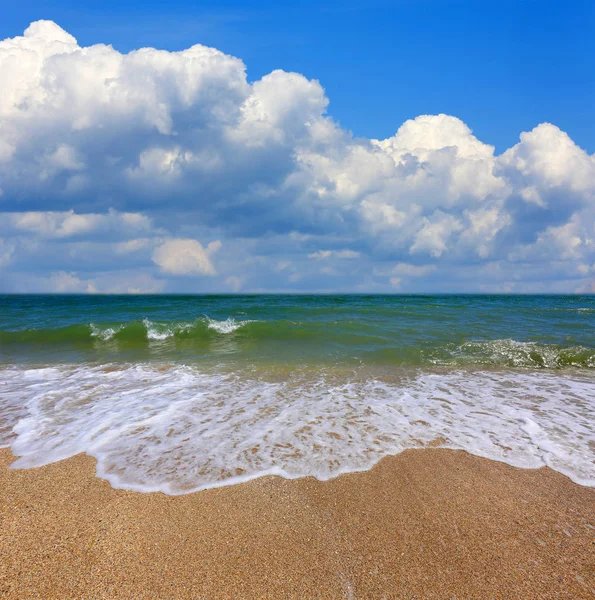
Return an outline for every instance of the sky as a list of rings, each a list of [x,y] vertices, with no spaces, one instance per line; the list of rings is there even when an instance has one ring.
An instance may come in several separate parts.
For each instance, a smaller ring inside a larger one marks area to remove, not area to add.
[[[0,40],[0,292],[158,293],[163,292],[342,292],[375,293],[442,292],[595,293],[595,2],[408,0],[357,2],[101,2],[23,1],[3,9]]]

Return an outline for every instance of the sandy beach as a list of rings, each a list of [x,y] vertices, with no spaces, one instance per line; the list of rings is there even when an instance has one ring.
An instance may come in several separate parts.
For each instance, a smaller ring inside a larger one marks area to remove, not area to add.
[[[237,486],[176,497],[116,490],[95,476],[93,459],[83,455],[34,470],[8,470],[12,457],[8,449],[0,452],[0,595],[4,598],[533,598],[590,598],[595,596],[595,490],[578,486],[551,469],[521,470],[456,451],[429,449],[408,451],[381,461],[372,471],[321,482],[310,478],[291,481],[270,477]]]

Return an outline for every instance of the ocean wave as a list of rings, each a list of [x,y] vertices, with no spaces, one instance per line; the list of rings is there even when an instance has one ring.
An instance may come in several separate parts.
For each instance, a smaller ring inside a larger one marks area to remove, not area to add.
[[[247,372],[202,371],[188,366],[117,365],[81,365],[41,368],[8,367],[0,370],[0,422],[10,424],[0,431],[0,445],[10,446],[17,459],[14,468],[29,468],[51,463],[84,452],[98,459],[97,473],[117,488],[179,494],[236,483],[272,473],[289,478],[313,476],[324,481],[343,473],[370,469],[380,458],[411,448],[436,447],[455,448],[520,467],[537,468],[546,465],[584,485],[595,486],[595,430],[592,419],[592,403],[595,398],[595,380],[586,374],[473,371],[423,372],[416,369],[392,378],[369,373],[366,369],[337,373],[327,371],[295,370],[282,380]]]
[[[232,333],[245,325],[256,321],[250,320],[241,320],[237,321],[233,318],[228,318],[224,320],[219,321],[206,317],[208,326],[208,328],[216,331],[223,334]]]
[[[180,334],[183,334],[191,329],[196,324],[192,323],[176,323],[172,324],[153,322],[148,319],[143,319],[142,322],[146,331],[146,338],[149,340],[159,340],[159,341],[168,339]]]
[[[3,345],[34,343],[66,343],[71,342],[124,340],[133,341],[153,340],[160,341],[177,337],[195,338],[199,339],[212,337],[213,333],[220,334],[232,333],[255,320],[237,320],[231,317],[220,321],[206,317],[187,322],[161,322],[145,319],[123,323],[96,323],[70,325],[62,328],[38,329],[32,329],[13,331],[0,331],[0,341]]]
[[[66,349],[108,349],[115,352],[120,348],[148,348],[157,353],[166,352],[179,342],[183,342],[185,348],[208,352],[222,339],[235,342],[237,351],[252,352],[256,349],[267,355],[281,359],[285,356],[300,356],[303,361],[333,360],[337,362],[398,365],[486,366],[537,369],[595,369],[595,348],[576,344],[568,345],[510,339],[468,340],[458,343],[450,342],[447,335],[437,332],[438,339],[426,341],[415,328],[402,324],[396,330],[357,320],[311,321],[241,319],[234,317],[215,319],[205,315],[194,320],[182,321],[159,321],[146,318],[127,322],[78,324],[54,329],[34,329],[15,331],[0,331],[0,353],[14,349],[34,347],[40,350],[51,348],[53,344]]]
[[[92,323],[89,325],[91,332],[91,337],[99,338],[104,341],[108,341],[110,340],[121,331],[124,326],[125,325],[121,325],[112,327],[106,327],[102,328],[99,326]]]
[[[169,338],[208,339],[214,335],[241,334],[243,338],[252,338],[256,340],[272,340],[289,341],[303,339],[326,338],[331,332],[344,343],[349,343],[356,338],[361,341],[379,340],[380,336],[370,331],[367,325],[351,321],[317,322],[303,322],[291,320],[273,320],[265,321],[250,319],[238,319],[231,317],[219,320],[205,316],[192,321],[176,322],[162,322],[145,319],[123,323],[100,323],[96,322],[53,329],[34,329],[14,331],[0,331],[0,342],[6,344],[36,342],[74,342],[88,340],[104,341],[119,340],[164,340]]]
[[[574,368],[595,368],[595,350],[581,346],[573,346],[569,347],[535,342],[524,342],[511,339],[502,339],[487,341],[468,341],[447,352],[444,357],[435,359],[435,364],[455,362],[467,364],[551,369]]]

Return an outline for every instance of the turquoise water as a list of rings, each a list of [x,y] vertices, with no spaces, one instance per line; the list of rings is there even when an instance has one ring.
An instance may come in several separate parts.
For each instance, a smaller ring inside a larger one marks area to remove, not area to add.
[[[17,458],[15,468],[31,468],[84,452],[96,458],[98,475],[117,487],[176,494],[237,483],[270,474],[291,478],[312,475],[322,480],[371,467],[384,456],[424,446],[455,448],[525,468],[549,466],[585,485],[595,485],[595,297],[591,296],[0,296],[0,446],[9,446]]]
[[[545,368],[595,368],[595,296],[289,296],[0,296],[0,361],[4,362],[181,361],[187,364],[210,362],[241,362],[327,364],[461,365],[472,364]]]

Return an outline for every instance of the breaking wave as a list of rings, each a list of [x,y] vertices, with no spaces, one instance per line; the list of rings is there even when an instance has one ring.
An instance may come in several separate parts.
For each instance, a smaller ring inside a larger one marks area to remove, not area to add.
[[[300,322],[285,320],[242,320],[231,317],[219,320],[205,316],[192,321],[174,322],[162,322],[145,319],[121,323],[99,323],[79,324],[53,329],[32,329],[13,331],[0,331],[0,350],[26,346],[50,347],[54,345],[80,347],[101,347],[102,343],[118,343],[142,346],[155,342],[176,341],[200,345],[224,336],[251,343],[253,347],[267,348],[272,343],[285,342],[288,349],[293,344],[309,344],[309,348],[316,348],[318,344],[334,344],[335,348],[346,349],[342,356],[340,349],[335,354],[339,363],[343,357],[370,364],[465,366],[469,365],[541,369],[595,369],[595,348],[578,345],[566,345],[508,339],[484,340],[468,340],[458,344],[450,342],[425,344],[410,340],[402,344],[398,336],[385,335],[356,321],[314,322]]]

